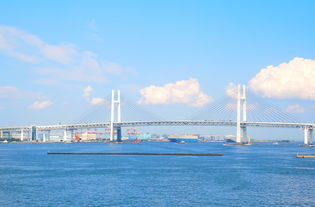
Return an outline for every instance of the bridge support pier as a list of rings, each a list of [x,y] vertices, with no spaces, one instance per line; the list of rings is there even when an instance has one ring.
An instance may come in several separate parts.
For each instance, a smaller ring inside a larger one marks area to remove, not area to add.
[[[112,91],[111,104],[111,113],[110,128],[110,141],[114,141],[114,115],[115,109],[114,111],[115,106],[115,102],[114,98],[115,94],[113,93],[115,93],[113,89]]]
[[[47,139],[43,140],[43,142],[47,142],[48,141],[49,143],[50,139],[51,131],[49,131],[51,130],[47,131],[47,136],[45,138]]]
[[[22,128],[20,135],[20,140],[23,141],[24,141],[24,130]]]
[[[308,146],[313,144],[313,129],[311,128],[305,127],[304,130],[304,146]]]
[[[115,118],[115,105],[117,105],[117,122],[120,123],[121,121],[121,104],[120,91],[118,88],[117,93],[117,100],[115,100],[115,92],[116,91],[112,90],[111,105],[111,111],[110,128],[110,141],[116,141],[115,139],[115,135],[114,130],[115,130],[114,126]],[[120,130],[120,137],[119,139],[121,139],[121,127]],[[117,140],[118,142],[118,129],[117,131]]]
[[[65,129],[63,135],[63,141],[67,141],[67,129]]]
[[[11,131],[7,131],[6,130],[5,135],[6,133],[5,138],[10,139],[11,139]]]
[[[46,131],[43,131],[42,138],[42,142],[49,142],[50,140],[50,130]]]
[[[304,146],[307,146],[308,144],[308,128],[305,127],[304,130]]]
[[[72,143],[73,140],[74,142],[74,129],[71,129],[70,134],[71,139],[70,137]]]
[[[37,139],[37,133],[36,126],[32,126],[31,129],[31,139],[32,141],[36,141]]]
[[[116,128],[117,132],[117,142],[121,142],[122,141],[121,137],[122,139],[122,131],[121,127],[118,127]]]
[[[241,127],[242,131],[243,142],[249,142],[251,141],[247,139],[247,127],[245,126],[243,126]]]

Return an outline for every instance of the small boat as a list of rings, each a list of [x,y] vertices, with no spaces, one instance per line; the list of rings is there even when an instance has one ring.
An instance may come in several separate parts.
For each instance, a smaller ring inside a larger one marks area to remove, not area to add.
[[[278,142],[273,142],[273,145],[278,145],[280,143]]]
[[[247,142],[249,143],[242,144],[245,145],[252,145],[252,142]]]
[[[4,140],[3,143],[8,143],[8,141],[6,140]]]
[[[178,141],[175,143],[180,144],[185,144],[187,142],[183,141]]]

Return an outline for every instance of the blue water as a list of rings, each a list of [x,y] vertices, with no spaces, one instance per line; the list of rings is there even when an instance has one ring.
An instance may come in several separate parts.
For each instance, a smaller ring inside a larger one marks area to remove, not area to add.
[[[315,148],[305,148],[296,143],[282,143],[275,145],[268,143],[263,143],[250,146],[222,146],[222,143],[189,143],[185,144],[167,143],[111,144],[97,143],[49,144],[0,144],[0,207],[19,207],[28,206],[32,207],[43,206],[59,207],[68,206],[133,206],[137,207],[174,206],[269,206],[315,206],[315,159],[299,159],[295,158],[296,153],[315,154]],[[47,155],[47,152],[171,152],[194,153],[223,153],[224,157],[162,156],[73,155]]]

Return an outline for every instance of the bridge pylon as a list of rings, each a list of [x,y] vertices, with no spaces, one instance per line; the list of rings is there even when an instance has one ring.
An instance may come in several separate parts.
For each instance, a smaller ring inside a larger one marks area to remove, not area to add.
[[[313,129],[314,128],[305,126],[304,129],[304,146],[308,146],[313,144]]]
[[[118,123],[121,122],[121,102],[120,89],[117,90],[117,99],[115,99],[115,91],[113,88],[112,92],[111,103],[111,111],[110,128],[110,141],[116,141],[115,138],[114,134],[115,136],[114,130],[115,130],[114,126],[115,118],[115,109],[117,106],[117,121]],[[121,128],[118,128],[117,131],[117,141],[121,141]]]
[[[241,144],[243,139],[244,143],[245,142],[247,138],[247,127],[245,123],[243,123],[247,121],[247,102],[246,91],[246,87],[244,84],[242,87],[242,91],[240,85],[238,85],[237,88],[237,112],[236,137],[236,142],[237,144]],[[241,124],[241,119],[244,122],[242,123]],[[250,142],[249,138],[247,141]]]

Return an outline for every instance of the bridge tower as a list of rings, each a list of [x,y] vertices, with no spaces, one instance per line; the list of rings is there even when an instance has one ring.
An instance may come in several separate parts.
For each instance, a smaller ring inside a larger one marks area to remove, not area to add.
[[[115,141],[114,133],[115,127],[114,129],[115,115],[115,109],[117,106],[117,121],[118,123],[121,122],[121,104],[120,89],[118,89],[117,92],[117,99],[115,99],[115,90],[112,90],[111,105],[111,111],[110,128],[110,141]],[[116,128],[117,132],[117,141],[121,141],[121,127],[118,127]]]
[[[313,128],[305,126],[304,129],[304,146],[308,146],[313,144]]]
[[[241,144],[242,142],[242,137],[244,142],[247,138],[247,128],[245,123],[247,120],[247,102],[246,91],[246,87],[244,84],[242,87],[242,91],[240,85],[238,85],[237,88],[237,115],[236,138],[236,142],[237,144]],[[248,141],[249,142],[250,142],[249,138]],[[241,123],[242,120],[243,123]]]

